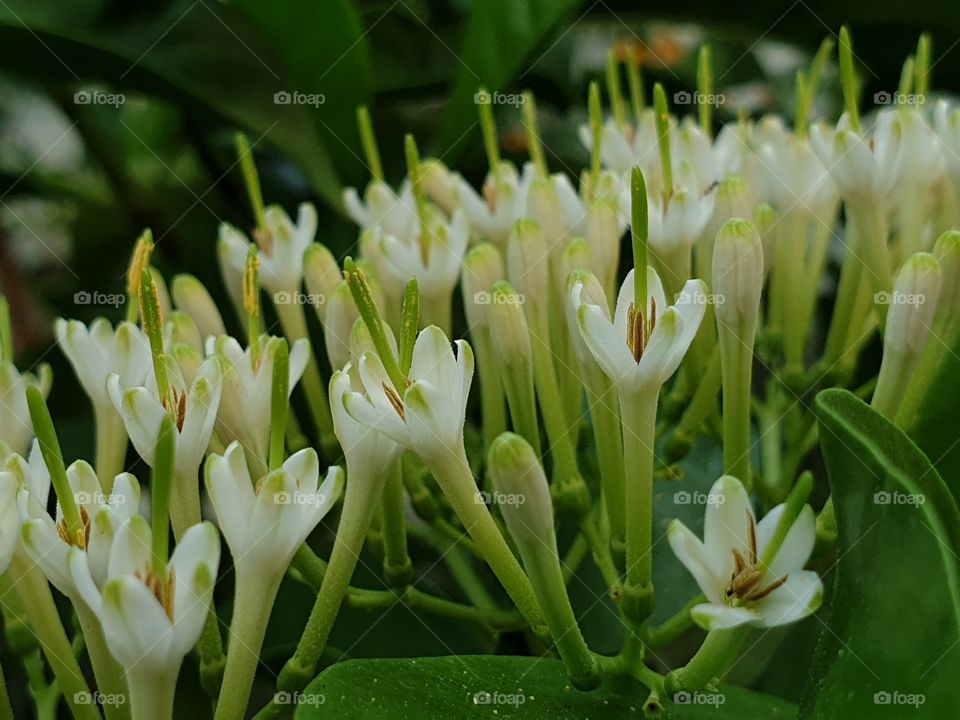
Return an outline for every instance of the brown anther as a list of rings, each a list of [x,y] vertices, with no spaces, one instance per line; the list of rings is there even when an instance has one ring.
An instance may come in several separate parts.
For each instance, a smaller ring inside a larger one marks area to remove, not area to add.
[[[490,212],[495,214],[497,202],[496,182],[491,178],[484,183],[482,190],[485,201]]]
[[[164,398],[163,403],[164,408],[169,412],[173,412],[177,430],[182,432],[185,420],[187,393],[178,391],[176,388],[172,388],[170,398]]]
[[[402,420],[405,419],[404,406],[402,400],[393,387],[386,383],[382,383],[383,390],[391,404]]]
[[[649,318],[645,319],[642,311],[637,311],[632,303],[629,308],[627,318],[627,345],[635,361],[639,363],[648,344],[656,323],[656,301],[651,297],[651,302]]]
[[[787,574],[761,588],[759,586],[766,568],[758,565],[758,558],[755,521],[752,514],[747,510],[748,546],[748,556],[746,560],[739,549],[733,549],[734,569],[725,593],[728,600],[732,600],[736,604],[760,600],[784,584],[788,578]]]
[[[69,545],[77,547],[81,549],[86,549],[89,541],[90,531],[90,516],[83,504],[78,506],[81,523],[81,527],[76,537],[72,536],[70,529],[65,518],[61,519],[57,525],[57,532],[61,540]]]
[[[254,239],[257,245],[264,254],[268,256],[272,256],[272,249],[274,241],[273,234],[269,229],[261,228],[255,228],[252,233]]]
[[[134,573],[153,594],[160,603],[170,621],[174,621],[174,586],[175,574],[172,567],[167,569],[165,578],[157,575],[149,564],[142,570]]]

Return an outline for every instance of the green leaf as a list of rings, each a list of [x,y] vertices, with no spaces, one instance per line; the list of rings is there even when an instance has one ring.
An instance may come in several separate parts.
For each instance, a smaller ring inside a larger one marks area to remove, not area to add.
[[[823,390],[816,402],[822,448],[831,485],[838,526],[837,560],[833,599],[801,707],[801,719],[849,717],[904,718],[920,706],[918,717],[952,717],[956,707],[956,679],[960,673],[960,590],[958,558],[960,551],[960,518],[955,501],[929,461],[904,433],[846,390]]]
[[[537,61],[536,51],[543,52],[541,46],[550,32],[566,14],[581,4],[578,0],[486,0],[473,4],[460,57],[460,62],[448,104],[441,143],[445,150],[444,159],[449,164],[464,147],[458,140],[476,123],[477,114],[472,96],[482,84],[491,92],[504,89],[519,75]]]
[[[525,720],[569,720],[640,717],[649,691],[637,682],[619,678],[590,693],[582,693],[569,686],[561,661],[530,657],[464,656],[397,660],[357,660],[338,663],[315,678],[299,698],[295,720],[393,718],[408,720],[435,720],[439,718],[498,717],[521,717]],[[660,720],[741,720],[745,718],[784,719],[794,717],[795,707],[779,699],[738,688],[721,688],[718,692],[678,698],[679,703],[667,702]]]

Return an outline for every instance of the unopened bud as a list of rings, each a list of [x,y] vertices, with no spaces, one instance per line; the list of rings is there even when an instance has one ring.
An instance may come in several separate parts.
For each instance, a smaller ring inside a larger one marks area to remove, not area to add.
[[[359,317],[359,313],[353,300],[349,287],[345,281],[341,281],[329,297],[323,325],[325,345],[331,367],[335,369],[343,368],[350,361],[350,337],[354,324]]]
[[[933,321],[934,331],[948,343],[955,338],[960,322],[958,318],[960,314],[960,231],[952,230],[942,234],[933,248],[933,254],[938,260],[940,271],[940,289]]]
[[[194,276],[186,274],[181,274],[173,277],[172,288],[172,294],[176,307],[190,316],[196,325],[201,337],[219,337],[225,334],[225,328],[221,313],[204,285]]]
[[[330,297],[342,279],[340,269],[333,255],[326,246],[318,243],[312,243],[306,250],[304,254],[304,279],[307,292],[312,296],[322,298],[321,302],[314,303],[315,309],[322,323],[326,312],[326,299]]]
[[[462,275],[462,285],[464,308],[468,325],[472,328],[484,328],[489,318],[485,306],[491,302],[491,288],[495,282],[504,279],[505,273],[502,257],[499,250],[491,243],[485,242],[479,244],[470,250],[465,257]]]
[[[507,264],[507,276],[514,288],[525,298],[528,317],[532,324],[536,320],[535,331],[539,332],[546,327],[547,311],[545,304],[549,298],[549,270],[547,245],[540,227],[537,223],[531,220],[519,220],[514,226],[509,238]]]
[[[721,228],[717,235],[714,248],[712,273],[716,315],[718,323],[750,333],[749,337],[741,336],[741,340],[752,347],[753,339],[751,330],[755,328],[764,278],[763,269],[763,252],[760,238],[755,228],[749,221],[739,218],[730,218]]]

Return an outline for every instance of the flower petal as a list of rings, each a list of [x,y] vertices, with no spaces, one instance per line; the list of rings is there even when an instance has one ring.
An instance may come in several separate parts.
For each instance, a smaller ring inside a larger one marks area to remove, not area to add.
[[[806,617],[814,612],[820,607],[823,597],[823,584],[816,572],[808,571],[800,571],[790,574],[782,586],[757,602],[757,611],[761,617],[760,626],[771,627],[791,623]]]
[[[740,626],[749,623],[758,623],[762,617],[756,612],[746,608],[735,608],[722,604],[707,603],[698,605],[691,609],[691,616],[697,625],[707,630],[726,629]]]
[[[704,544],[712,559],[711,566],[718,577],[729,578],[733,571],[734,563],[732,552],[736,548],[748,561],[748,516],[753,517],[753,511],[745,489],[739,480],[731,476],[723,476],[715,482],[708,495],[704,529]]]
[[[724,580],[716,575],[711,566],[711,557],[701,540],[679,520],[673,520],[670,524],[668,530],[668,542],[675,555],[691,574],[706,597],[713,603],[722,603],[724,598]]]
[[[802,570],[814,547],[816,530],[814,514],[810,506],[804,506],[782,543],[775,557],[768,565],[766,576],[771,581],[783,576]],[[781,504],[772,509],[757,525],[757,536],[758,554],[762,557],[764,550],[769,543],[783,514],[785,505]]]

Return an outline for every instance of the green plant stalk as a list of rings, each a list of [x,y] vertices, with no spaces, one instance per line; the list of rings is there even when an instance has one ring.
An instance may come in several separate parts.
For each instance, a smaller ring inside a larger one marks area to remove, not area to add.
[[[224,653],[216,609],[211,600],[211,606],[209,610],[196,647],[200,660],[200,674],[201,684],[208,696],[215,702],[218,698],[226,665],[226,657]]]
[[[388,585],[394,588],[401,589],[411,583],[413,578],[412,562],[408,553],[406,526],[403,514],[404,494],[401,463],[399,457],[386,478],[381,497],[384,556],[383,568]]]
[[[909,382],[904,382],[904,378],[915,376],[915,372],[911,372],[911,365],[915,369],[917,358],[911,353],[896,350],[886,346],[883,354],[883,358],[871,405],[876,411],[892,421],[896,418],[909,388]]]
[[[823,354],[822,361],[826,368],[832,368],[845,353],[853,315],[864,269],[854,250],[855,241],[846,248],[842,263],[835,302]]]
[[[546,323],[541,321],[540,313],[531,313],[530,334],[534,373],[534,382],[554,465],[554,476],[566,480],[579,477],[576,456],[569,425],[565,416],[551,349],[547,341],[549,330]]]
[[[644,645],[651,648],[656,648],[670,643],[695,625],[691,615],[692,608],[707,601],[702,594],[690,600],[684,607],[671,617],[654,627],[646,628],[642,635]]]
[[[369,477],[353,476],[346,485],[343,508],[330,560],[324,571],[318,594],[295,652],[282,669],[278,681],[278,689],[284,691],[300,690],[312,679],[349,585],[386,480],[386,471]],[[298,567],[302,566],[309,549],[304,546],[297,554]]]
[[[806,339],[809,333],[819,293],[819,288],[825,265],[838,207],[836,202],[828,212],[818,219],[812,221],[813,230],[805,272],[803,279],[801,322],[799,333],[802,338]]]
[[[805,308],[804,283],[811,270],[805,266],[806,242],[808,226],[807,218],[804,213],[793,210],[781,217],[779,226],[783,229],[785,237],[781,240],[785,245],[783,253],[785,257],[786,271],[782,279],[783,347],[787,369],[802,371],[804,363],[805,336],[804,331],[804,316]]]
[[[652,575],[652,528],[653,474],[655,427],[658,399],[658,388],[654,387],[635,393],[622,393],[620,397],[624,462],[627,473],[625,480],[626,542],[626,575],[628,584],[641,588],[650,588]]]
[[[608,588],[613,588],[619,585],[620,581],[619,573],[614,564],[609,543],[605,542],[601,533],[598,529],[592,515],[586,515],[580,523],[581,532],[590,547],[594,561],[604,581]]]
[[[114,658],[107,646],[100,620],[84,602],[78,599],[73,603],[82,630],[85,643],[99,691],[103,694],[126,698],[133,693],[133,687],[128,688],[130,669],[122,667]],[[131,717],[133,701],[109,705],[104,707],[107,720],[127,720]],[[136,715],[137,720],[141,717]]]
[[[491,514],[479,495],[462,443],[456,448],[447,448],[421,457],[447,498],[452,508],[518,609],[526,619],[535,633],[542,634],[544,629],[542,615],[531,584],[506,542]]]
[[[96,441],[95,448],[95,469],[103,493],[108,496],[111,492],[115,476],[122,471],[126,453],[128,439],[121,416],[111,404],[108,402],[103,404],[95,403],[93,407],[94,411]]]
[[[728,629],[713,630],[708,633],[706,639],[692,659],[683,668],[670,672],[665,681],[665,691],[668,697],[681,690],[693,691],[703,687],[714,679],[722,676],[736,661],[741,647],[750,631],[749,625]]]
[[[90,696],[90,690],[73,652],[59,615],[47,581],[40,569],[18,547],[13,556],[8,571],[8,576],[27,614],[29,621],[75,720],[101,720],[95,705],[78,703],[74,698]]]
[[[529,443],[539,457],[542,453],[539,424],[537,413],[533,363],[531,357],[522,357],[519,363],[512,363],[503,358],[500,362],[500,377],[507,399],[507,404],[513,429]]]
[[[722,383],[721,360],[720,347],[717,343],[695,391],[677,425],[674,435],[675,441],[683,446],[689,447],[697,433],[716,406],[717,395],[720,391]]]
[[[937,370],[949,348],[953,347],[954,342],[947,342],[938,338],[945,337],[949,340],[956,340],[951,335],[956,335],[955,328],[953,330],[935,327],[922,352],[915,371],[910,381],[895,417],[895,424],[904,429],[909,429],[915,421],[918,412],[936,375]]]
[[[782,471],[782,447],[781,422],[784,409],[783,392],[775,379],[768,383],[767,401],[758,412],[760,433],[762,472],[760,476],[760,488],[767,500],[773,503],[778,503],[785,497],[789,489],[787,476]]]
[[[893,287],[893,280],[887,243],[888,229],[883,207],[880,200],[871,194],[846,199],[846,205],[857,228],[855,239],[855,246],[865,267],[864,277],[875,293],[889,293]],[[880,328],[884,327],[888,306],[884,304],[877,304]]]
[[[180,670],[179,666],[165,670],[163,675],[159,677],[154,673],[141,667],[134,667],[128,670],[128,677],[130,685],[130,701],[129,705],[132,716],[138,720],[172,720],[175,690],[177,677]]]
[[[750,454],[750,438],[752,349],[755,332],[755,322],[750,322],[748,327],[731,328],[722,324],[718,329],[721,358],[723,410],[723,442],[724,472],[737,478],[749,489],[752,485]]]
[[[269,619],[282,576],[265,577],[260,572],[238,571],[233,612],[230,625],[231,636],[221,690],[215,712],[215,720],[243,720],[245,715]]]
[[[175,538],[179,541],[190,527],[202,521],[198,477],[196,472],[185,473],[181,470],[175,473],[170,494],[170,521],[174,531]]]
[[[326,457],[333,457],[339,454],[339,446],[333,431],[333,427],[326,390],[322,381],[315,357],[311,352],[301,383],[317,427],[322,450]],[[276,311],[285,335],[291,346],[299,339],[309,339],[303,306],[295,304],[274,304]]]
[[[611,541],[614,547],[623,547],[625,543],[625,493],[622,436],[620,430],[620,414],[615,392],[609,380],[595,364],[588,363],[583,369],[582,379],[586,388],[600,475],[603,504],[610,527]]]
[[[472,334],[477,370],[479,374],[483,423],[484,447],[488,448],[493,441],[507,426],[503,390],[500,379],[498,363],[492,352],[489,326],[478,326],[473,329]]]

